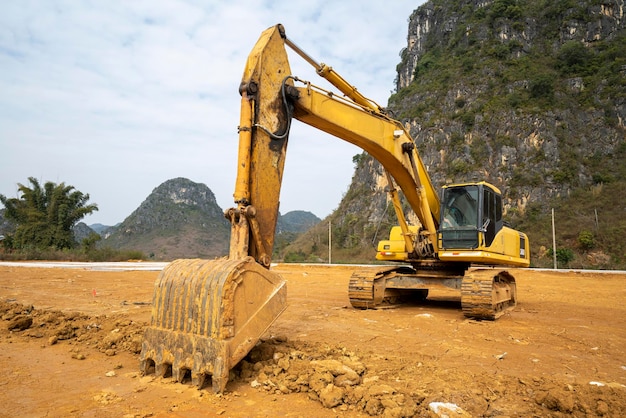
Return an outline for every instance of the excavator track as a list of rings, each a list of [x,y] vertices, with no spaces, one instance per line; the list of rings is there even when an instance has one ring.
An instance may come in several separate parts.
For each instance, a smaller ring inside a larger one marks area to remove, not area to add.
[[[354,308],[361,309],[371,309],[381,304],[384,298],[385,289],[384,284],[384,275],[390,271],[392,271],[396,268],[386,268],[384,269],[363,269],[355,271],[351,276],[348,290],[350,303]]]
[[[474,270],[465,275],[462,281],[461,292],[461,301],[463,313],[467,317],[480,320],[494,320],[498,318],[515,307],[517,302],[516,285],[514,277],[506,271],[502,271],[494,275],[493,270]]]
[[[409,267],[399,267],[365,268],[357,270],[351,276],[348,290],[350,302],[353,307],[360,309],[373,309],[381,305],[390,306],[400,304],[407,300],[425,300],[433,284],[447,286],[444,281],[460,283],[465,267],[451,269],[449,265],[445,266],[435,262],[420,263],[420,270]]]

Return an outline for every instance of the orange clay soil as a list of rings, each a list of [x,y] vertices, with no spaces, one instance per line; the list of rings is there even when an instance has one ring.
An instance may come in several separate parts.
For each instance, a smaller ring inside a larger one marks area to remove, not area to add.
[[[626,416],[626,274],[511,270],[517,281],[519,305],[496,322],[468,320],[462,315],[458,293],[434,294],[423,304],[412,303],[378,310],[355,310],[346,297],[352,266],[298,265],[281,264],[273,268],[288,281],[288,307],[249,356],[233,369],[224,395],[213,395],[210,384],[200,391],[188,383],[139,373],[138,364],[143,330],[150,318],[153,287],[158,271],[96,271],[83,269],[0,266],[0,416],[65,417],[263,417],[286,416],[294,417],[439,416]]]

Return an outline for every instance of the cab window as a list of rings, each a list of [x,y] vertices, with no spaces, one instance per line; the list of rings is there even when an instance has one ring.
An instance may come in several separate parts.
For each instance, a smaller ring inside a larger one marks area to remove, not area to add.
[[[444,190],[443,209],[441,229],[466,228],[471,228],[476,229],[478,220],[478,201],[479,191],[477,186],[467,186],[450,188]]]

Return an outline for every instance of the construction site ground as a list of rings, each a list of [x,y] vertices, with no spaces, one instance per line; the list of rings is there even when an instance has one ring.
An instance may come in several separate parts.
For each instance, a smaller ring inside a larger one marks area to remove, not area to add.
[[[595,416],[626,417],[626,275],[619,273],[511,270],[517,281],[519,305],[496,322],[468,320],[462,314],[458,292],[435,293],[423,304],[413,303],[373,310],[357,310],[351,307],[346,294],[352,266],[300,265],[280,264],[273,268],[288,281],[288,306],[250,355],[233,370],[224,394],[213,394],[210,384],[199,390],[188,382],[176,383],[169,377],[141,376],[138,367],[143,329],[150,321],[153,286],[159,271],[102,271],[79,268],[35,268],[0,264],[0,417],[252,417],[483,416]]]

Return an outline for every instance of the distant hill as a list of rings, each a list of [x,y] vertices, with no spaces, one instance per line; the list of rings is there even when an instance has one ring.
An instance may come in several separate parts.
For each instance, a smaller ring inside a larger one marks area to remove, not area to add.
[[[79,222],[72,228],[73,232],[75,241],[80,245],[84,239],[88,237],[93,233],[98,233],[83,222]]]
[[[155,188],[140,206],[120,224],[113,226],[97,224],[90,227],[102,235],[102,241],[98,244],[102,247],[107,246],[116,249],[139,250],[152,259],[171,260],[177,258],[214,258],[228,255],[230,236],[230,224],[224,217],[224,210],[218,206],[214,194],[206,185],[183,178],[176,178],[167,181]],[[302,211],[291,211],[278,218],[276,247],[283,246],[292,241],[300,234],[319,222],[319,218],[310,212]]]
[[[316,215],[308,211],[296,210],[287,213],[283,215],[279,216],[277,224],[277,234],[286,233],[286,232],[301,233],[309,229],[321,221]]]
[[[206,185],[183,178],[175,178],[165,182],[153,190],[140,206],[107,236],[98,245],[119,249],[131,249],[143,251],[148,257],[161,260],[169,260],[177,258],[213,258],[227,255],[229,243],[230,225],[224,217],[223,211],[217,204],[214,194]]]
[[[88,225],[93,231],[97,233],[102,235],[105,231],[111,228],[114,228],[120,225],[119,223],[115,226],[109,226],[98,223],[96,223],[94,224]]]

